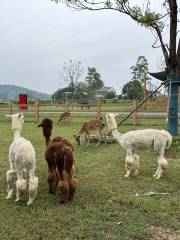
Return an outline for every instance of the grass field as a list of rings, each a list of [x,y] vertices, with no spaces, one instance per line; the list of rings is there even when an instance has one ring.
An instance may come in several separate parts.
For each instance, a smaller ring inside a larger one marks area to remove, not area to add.
[[[140,175],[137,177],[124,178],[124,161],[125,153],[118,144],[105,145],[95,148],[95,144],[90,145],[88,148],[83,145],[79,146],[75,145],[76,174],[78,181],[78,188],[73,202],[62,205],[58,203],[58,193],[54,196],[48,194],[48,188],[46,180],[47,168],[44,157],[45,145],[41,130],[33,122],[29,121],[25,122],[22,133],[23,136],[31,141],[35,147],[37,159],[37,167],[36,174],[39,179],[39,186],[37,198],[33,206],[26,206],[27,198],[27,193],[21,202],[15,203],[15,196],[10,200],[5,200],[6,192],[6,172],[9,168],[8,157],[8,149],[12,139],[11,127],[9,122],[2,118],[0,124],[0,179],[1,183],[0,194],[0,239],[7,240],[57,240],[61,239],[72,240],[81,239],[96,240],[100,239],[109,240],[180,240],[180,141],[178,138],[174,139],[171,149],[166,151],[166,156],[169,161],[168,171],[160,180],[156,180],[151,176],[155,173],[156,165],[155,158],[152,151],[148,149],[139,151],[140,161]],[[69,139],[74,142],[72,135],[79,130],[81,125],[87,118],[82,117],[80,118],[74,118],[70,126],[60,126],[54,125],[53,136],[60,135]],[[136,197],[135,193],[145,193],[150,191],[155,192],[165,192],[171,194],[165,195],[143,196]],[[124,132],[133,128],[129,125],[124,125],[119,129]],[[160,127],[161,122],[154,120],[150,123],[156,128]],[[145,125],[148,126],[150,121],[148,119]]]

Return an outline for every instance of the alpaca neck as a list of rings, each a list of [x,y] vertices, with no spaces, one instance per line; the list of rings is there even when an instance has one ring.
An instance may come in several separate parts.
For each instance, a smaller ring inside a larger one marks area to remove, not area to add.
[[[46,144],[46,149],[48,147],[50,140],[50,136],[46,136],[45,138]]]
[[[16,129],[15,131],[14,129],[14,140],[20,137],[20,130]]]
[[[117,128],[113,129],[112,128],[111,132],[114,138],[119,142],[120,142],[120,138],[122,134],[119,133],[117,129]]]

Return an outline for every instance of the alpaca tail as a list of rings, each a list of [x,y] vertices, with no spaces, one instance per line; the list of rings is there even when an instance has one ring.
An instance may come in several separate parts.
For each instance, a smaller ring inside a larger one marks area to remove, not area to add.
[[[167,139],[166,149],[170,148],[172,142],[172,138],[171,134],[167,131],[165,130],[161,130],[161,134]]]
[[[63,149],[64,163],[64,167],[66,171],[67,169],[67,171],[73,167],[74,159],[73,153],[71,147],[67,146],[64,146]]]

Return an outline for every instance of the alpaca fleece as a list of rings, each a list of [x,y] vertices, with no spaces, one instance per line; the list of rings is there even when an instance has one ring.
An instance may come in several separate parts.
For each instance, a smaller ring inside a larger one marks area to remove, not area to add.
[[[73,146],[68,140],[58,136],[56,137],[51,141],[50,138],[53,126],[53,121],[47,118],[46,118],[42,120],[42,122],[37,126],[43,128],[43,134],[45,138],[46,143],[46,147],[45,158],[47,162],[48,166],[48,173],[47,178],[49,189],[49,193],[54,194],[55,194],[57,187],[60,189],[60,202],[63,203],[68,200],[72,200],[76,191],[77,183],[76,179],[74,177],[74,161]]]
[[[7,115],[7,117],[11,117],[12,119],[12,129],[14,133],[14,139],[10,146],[9,150],[9,154],[10,170],[7,171],[6,176],[8,188],[8,192],[7,199],[11,198],[12,197],[14,188],[16,187],[16,201],[19,201],[21,198],[21,193],[27,189],[28,187],[29,196],[29,200],[27,204],[28,205],[32,204],[34,201],[37,194],[38,182],[38,178],[34,175],[36,161],[35,152],[34,148],[30,141],[29,141],[25,139],[20,136],[20,132],[22,128],[22,124],[24,123],[24,117],[22,114],[16,113],[18,114],[11,115]],[[26,180],[24,172],[25,168],[29,174],[29,181]]]
[[[113,136],[117,141],[124,149],[126,151],[126,155],[125,162],[126,173],[125,177],[129,177],[130,173],[134,173],[137,175],[139,171],[139,157],[136,153],[135,155],[135,150],[139,148],[149,147],[152,145],[154,146],[154,150],[157,156],[158,167],[154,175],[153,176],[157,179],[159,179],[164,171],[166,170],[168,163],[164,156],[165,149],[170,147],[172,142],[172,137],[168,132],[164,130],[150,129],[140,130],[130,131],[124,134],[120,134],[117,129],[117,126],[115,118],[113,113],[109,113],[107,114],[106,115],[107,125]]]

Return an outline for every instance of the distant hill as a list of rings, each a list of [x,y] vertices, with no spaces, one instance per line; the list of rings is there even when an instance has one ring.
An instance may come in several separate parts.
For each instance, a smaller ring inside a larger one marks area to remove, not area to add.
[[[28,95],[28,99],[34,99],[45,100],[49,100],[51,96],[45,93],[43,93],[32,90],[18,86],[14,85],[0,85],[0,101],[11,100],[18,100],[18,95],[21,94],[26,94]]]

